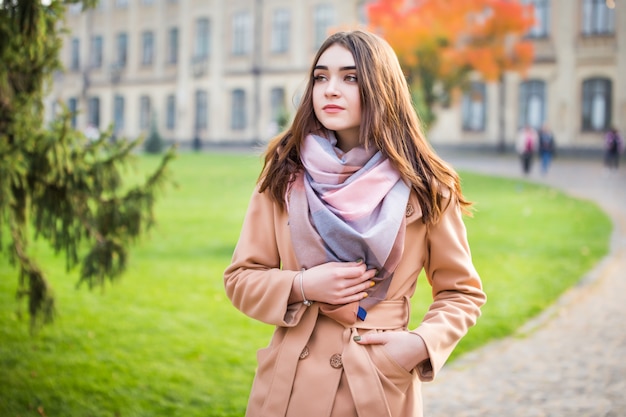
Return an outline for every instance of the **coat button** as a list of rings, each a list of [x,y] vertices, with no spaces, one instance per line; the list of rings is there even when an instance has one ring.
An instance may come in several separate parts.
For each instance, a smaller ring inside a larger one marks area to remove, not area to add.
[[[414,212],[415,211],[413,205],[409,203],[406,207],[406,217],[410,217]]]
[[[299,359],[304,359],[309,356],[309,352],[310,354],[308,346],[305,346],[301,353],[300,352]]]
[[[341,354],[337,354],[339,353],[332,355],[330,359],[330,364],[332,368],[338,369],[342,368],[343,364],[342,362],[342,358]]]

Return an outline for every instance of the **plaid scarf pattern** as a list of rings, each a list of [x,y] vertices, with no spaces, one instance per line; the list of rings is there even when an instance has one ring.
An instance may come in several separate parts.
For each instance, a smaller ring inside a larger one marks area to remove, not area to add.
[[[323,263],[335,261],[344,262],[363,259],[369,269],[374,268],[378,270],[374,285],[368,292],[368,296],[359,302],[346,306],[320,306],[320,311],[343,310],[341,321],[354,323],[357,317],[364,321],[368,309],[385,299],[393,273],[398,264],[402,254],[405,230],[405,215],[410,189],[390,162],[381,152],[371,148],[357,147],[345,153],[336,147],[336,138],[331,132],[328,138],[311,134],[304,139],[300,155],[305,171],[298,174],[289,191],[288,200],[290,229],[296,257],[303,268],[309,268]]]

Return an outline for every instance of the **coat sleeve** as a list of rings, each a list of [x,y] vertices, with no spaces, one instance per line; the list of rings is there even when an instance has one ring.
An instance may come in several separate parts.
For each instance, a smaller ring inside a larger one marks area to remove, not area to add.
[[[475,323],[480,314],[480,308],[486,301],[486,296],[482,289],[482,284],[479,276],[473,265],[465,227],[459,205],[451,201],[437,224],[429,226],[427,237],[428,254],[425,264],[426,275],[432,287],[433,300],[422,322],[414,332],[423,338],[431,360],[418,365],[418,373],[423,382],[432,380],[448,358],[459,341]]]
[[[280,256],[277,219],[282,217],[276,213],[282,209],[271,200],[266,193],[259,193],[256,188],[251,198],[244,220],[239,238],[232,257],[231,263],[224,272],[224,282],[226,293],[235,307],[250,317],[269,324],[280,326],[296,326],[305,310],[302,303],[288,304],[293,281],[298,271],[282,269],[283,261]]]

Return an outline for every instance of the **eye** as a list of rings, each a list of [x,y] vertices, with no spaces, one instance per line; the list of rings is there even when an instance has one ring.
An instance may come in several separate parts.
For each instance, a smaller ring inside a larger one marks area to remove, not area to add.
[[[346,75],[345,80],[348,82],[354,83],[358,82],[358,80],[357,76],[353,74],[348,74],[350,75]]]
[[[323,81],[327,80],[327,77],[325,75],[321,74],[318,74],[313,76],[313,80],[316,82]]]

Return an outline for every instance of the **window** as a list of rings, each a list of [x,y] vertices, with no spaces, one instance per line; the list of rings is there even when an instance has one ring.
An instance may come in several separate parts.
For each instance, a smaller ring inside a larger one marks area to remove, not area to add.
[[[166,101],[166,128],[169,130],[174,130],[176,125],[176,104],[175,95],[168,95]]]
[[[121,132],[124,128],[124,122],[125,104],[124,97],[120,95],[115,95],[114,100],[114,106],[113,113],[114,121],[114,132]]]
[[[278,122],[281,117],[283,116],[286,111],[285,104],[285,92],[284,88],[278,87],[271,89],[270,94],[270,102],[271,114],[272,120]]]
[[[273,14],[271,40],[271,52],[276,53],[282,53],[287,52],[289,48],[290,28],[290,11],[287,9],[276,9]]]
[[[70,123],[71,123],[71,127],[75,129],[77,126],[77,119],[78,101],[75,97],[71,97],[68,101],[67,106],[68,106],[68,110],[71,114],[71,118]]]
[[[524,0],[523,3],[528,5],[532,5],[534,9],[535,24],[534,25],[527,34],[528,37],[535,38],[544,38],[549,36],[550,30],[550,0]]]
[[[592,78],[583,81],[582,92],[582,127],[583,131],[602,131],[608,129],[611,124],[611,115],[612,111],[611,104],[611,97],[612,85],[611,80],[604,78]]]
[[[72,38],[71,45],[71,57],[70,66],[71,70],[72,70],[76,71],[80,69],[80,40],[77,38]]]
[[[195,96],[195,127],[196,133],[202,130],[206,130],[208,126],[208,93],[204,90],[197,90]]]
[[[582,34],[588,36],[613,34],[615,32],[614,15],[614,9],[609,9],[606,5],[606,0],[583,0],[582,23]]]
[[[233,40],[232,51],[233,55],[246,55],[251,51],[252,33],[252,23],[250,14],[247,12],[241,12],[234,15],[233,20]]]
[[[332,5],[323,4],[321,5],[317,5],[314,10],[314,49],[318,49],[329,34],[330,28],[335,25],[334,9],[333,9]]]
[[[117,65],[121,68],[125,67],[127,62],[128,48],[128,37],[126,33],[118,33],[116,39],[116,61]]]
[[[152,65],[154,56],[154,35],[152,31],[144,31],[142,34],[142,53],[141,64],[145,66]]]
[[[242,130],[246,128],[246,102],[245,91],[241,89],[235,89],[232,93],[231,125],[231,130]]]
[[[100,128],[100,101],[98,97],[90,97],[88,100],[88,125],[96,128]]]
[[[194,57],[204,59],[208,58],[210,54],[210,24],[209,19],[205,18],[199,18],[196,22],[196,32],[194,52]]]
[[[270,99],[271,135],[275,134],[284,129],[288,123],[290,117],[285,104],[285,89],[281,87],[276,87],[271,89],[270,94]]]
[[[96,68],[100,68],[102,65],[103,41],[102,36],[96,35],[97,36],[92,36],[91,40],[90,61],[91,67]]]
[[[141,130],[147,130],[150,128],[151,114],[151,102],[150,97],[144,95],[140,97],[140,117],[139,121],[141,126],[139,126]]]
[[[545,110],[546,106],[545,99],[545,82],[538,80],[531,80],[520,83],[519,108],[518,127],[529,125],[539,130],[545,119]]]
[[[486,126],[486,87],[484,82],[472,82],[468,91],[463,95],[462,102],[462,126],[464,131],[475,131],[480,132],[485,130]]]
[[[168,35],[167,59],[167,63],[173,64],[177,63],[178,59],[178,45],[179,33],[178,28],[170,28]]]

